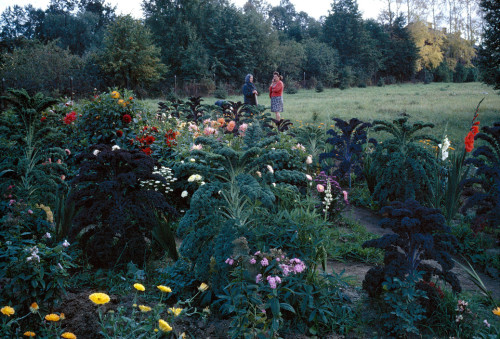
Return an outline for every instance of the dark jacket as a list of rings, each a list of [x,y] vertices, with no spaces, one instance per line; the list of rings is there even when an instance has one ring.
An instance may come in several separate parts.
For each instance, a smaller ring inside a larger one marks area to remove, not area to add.
[[[256,98],[254,93],[252,92],[257,89],[256,88],[254,84],[250,81],[250,75],[247,75],[245,79],[245,84],[243,85],[242,92],[244,96],[244,104],[251,105],[256,105]]]

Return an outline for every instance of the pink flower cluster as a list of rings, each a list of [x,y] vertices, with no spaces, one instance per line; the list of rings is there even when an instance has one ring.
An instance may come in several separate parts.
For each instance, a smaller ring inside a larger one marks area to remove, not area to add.
[[[296,274],[303,272],[306,268],[306,266],[301,260],[297,258],[294,258],[289,261],[289,264],[280,264],[279,266],[283,272],[284,275],[287,276],[291,273]]]
[[[227,258],[225,262],[227,264],[231,266],[234,264],[234,259],[230,258]]]

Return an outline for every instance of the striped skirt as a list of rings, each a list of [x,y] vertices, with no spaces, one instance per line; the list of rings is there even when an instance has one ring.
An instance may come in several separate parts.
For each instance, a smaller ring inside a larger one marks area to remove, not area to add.
[[[283,97],[281,96],[277,97],[271,97],[271,112],[283,112]]]

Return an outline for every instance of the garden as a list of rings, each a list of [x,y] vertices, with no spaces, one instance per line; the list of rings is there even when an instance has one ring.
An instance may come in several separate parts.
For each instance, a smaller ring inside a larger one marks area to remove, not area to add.
[[[266,105],[248,106],[231,97],[216,106],[200,97],[145,102],[128,90],[114,88],[77,101],[10,88],[2,100],[0,119],[0,259],[0,337],[7,338],[498,338],[500,334],[500,124],[498,107],[485,111],[497,98],[487,97],[473,102],[463,122],[461,114],[447,124],[442,116],[433,118],[394,109],[367,119],[354,113],[320,114],[309,111],[307,122],[298,115],[277,122]],[[354,103],[353,111],[370,106],[364,103]]]

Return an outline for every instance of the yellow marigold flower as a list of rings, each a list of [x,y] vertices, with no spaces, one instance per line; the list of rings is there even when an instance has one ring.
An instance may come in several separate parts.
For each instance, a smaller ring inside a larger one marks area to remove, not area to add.
[[[159,332],[159,329],[155,328],[154,331],[155,332]]]
[[[166,293],[170,293],[172,292],[171,288],[167,286],[160,285],[156,287],[161,291]]]
[[[115,91],[114,90],[111,94],[111,96],[113,99],[117,99],[121,97],[120,96],[119,92]]]
[[[496,307],[496,308],[491,311],[495,314],[495,315],[500,316],[500,307]]]
[[[35,337],[36,334],[34,332],[30,331],[25,331],[23,335],[27,337]]]
[[[119,99],[118,102],[119,105],[123,107],[127,106],[126,105],[125,101],[123,99]]]
[[[140,305],[138,306],[142,313],[143,312],[148,312],[152,310],[151,307],[143,305]]]
[[[89,296],[89,299],[93,302],[98,305],[101,304],[105,304],[109,302],[110,301],[110,297],[107,294],[103,293],[94,293]]]
[[[56,314],[49,314],[45,316],[45,318],[47,321],[51,321],[56,322],[60,320],[60,316]]]
[[[168,310],[170,311],[168,312],[174,314],[174,316],[178,316],[182,311],[184,309],[180,308],[169,308]]]
[[[163,319],[159,319],[159,328],[164,332],[168,332],[172,331],[172,327],[165,321]]]
[[[38,312],[39,308],[38,304],[35,302],[33,302],[30,307],[30,311],[33,313],[34,313]]]
[[[132,286],[134,286],[134,288],[140,291],[145,291],[145,287],[142,284],[136,283]]]
[[[77,338],[76,335],[70,332],[64,332],[61,336],[62,338],[69,339],[75,339]]]
[[[202,292],[207,290],[209,286],[205,283],[202,283],[198,288],[199,291]]]
[[[9,316],[9,317],[15,313],[15,312],[14,308],[13,308],[9,306],[5,306],[0,309],[0,310],[2,314]]]

